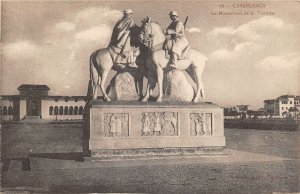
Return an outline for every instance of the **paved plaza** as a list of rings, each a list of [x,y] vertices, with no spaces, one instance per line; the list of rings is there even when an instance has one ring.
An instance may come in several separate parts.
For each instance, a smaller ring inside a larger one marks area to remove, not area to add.
[[[2,137],[1,149],[2,153],[2,161],[8,158],[25,158],[29,156],[29,169],[24,168],[19,160],[11,160],[9,164],[2,163],[2,173],[1,181],[2,191],[17,191],[46,192],[55,193],[59,192],[84,193],[100,192],[145,193],[266,193],[281,192],[285,193],[300,192],[300,162],[299,131],[256,130],[248,129],[225,129],[225,133],[227,146],[222,155],[213,156],[201,155],[193,155],[127,159],[125,160],[119,158],[99,161],[82,160],[82,135],[83,123],[50,124],[46,123],[12,123],[2,125],[1,133]]]

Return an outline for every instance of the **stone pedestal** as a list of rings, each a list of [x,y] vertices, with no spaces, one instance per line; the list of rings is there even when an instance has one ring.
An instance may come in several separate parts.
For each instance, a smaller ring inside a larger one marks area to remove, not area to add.
[[[122,101],[138,100],[139,98],[139,96],[135,86],[136,85],[135,82],[136,82],[133,76],[128,72],[123,72],[125,73],[120,73],[113,77],[110,85],[109,90],[108,96],[114,101]]]
[[[123,102],[92,102],[89,106],[89,122],[90,134],[89,147],[92,156],[98,156],[105,151],[114,150],[156,149],[185,148],[197,148],[218,149],[225,146],[224,128],[223,113],[223,109],[215,105],[206,103],[168,102],[161,103]]]
[[[171,101],[182,101],[191,102],[194,96],[194,90],[193,88],[186,78],[183,71],[173,69],[166,72],[164,78],[166,79],[164,82],[164,100]]]

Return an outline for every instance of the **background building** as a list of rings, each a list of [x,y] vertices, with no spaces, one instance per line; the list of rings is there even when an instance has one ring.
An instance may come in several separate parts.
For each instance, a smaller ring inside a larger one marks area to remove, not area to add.
[[[247,113],[247,111],[253,109],[248,105],[236,105],[234,106],[229,107],[225,108],[224,107],[224,112],[233,113]]]
[[[279,116],[284,116],[291,113],[292,112],[297,112],[299,111],[300,103],[300,96],[288,95],[282,95],[275,99],[265,100],[264,103],[264,111],[270,114],[270,115]]]
[[[299,110],[300,107],[300,96],[296,96],[294,99],[294,104],[296,108],[298,108],[299,111],[300,109]]]
[[[276,100],[274,99],[270,99],[268,100],[264,100],[264,111],[270,115],[273,115],[271,116],[275,115],[275,110]]]
[[[85,105],[87,101],[87,96],[48,96],[49,87],[45,85],[31,85],[23,84],[17,88],[21,95],[8,95],[0,96],[0,114],[1,120],[17,120],[15,121],[26,119],[46,119],[50,120],[63,119],[82,119],[83,111]]]
[[[248,115],[246,114],[250,111],[252,111],[252,107],[248,105],[237,105],[233,106],[224,108],[224,118],[227,119],[245,118],[247,118]]]

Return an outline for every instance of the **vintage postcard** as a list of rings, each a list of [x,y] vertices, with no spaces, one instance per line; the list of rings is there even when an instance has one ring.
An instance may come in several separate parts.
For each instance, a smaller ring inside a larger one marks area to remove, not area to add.
[[[299,123],[300,114],[300,1],[204,1],[190,0],[150,1],[144,0],[40,1],[15,1],[1,0],[0,118],[1,142],[1,192],[90,193],[300,193],[300,143]]]

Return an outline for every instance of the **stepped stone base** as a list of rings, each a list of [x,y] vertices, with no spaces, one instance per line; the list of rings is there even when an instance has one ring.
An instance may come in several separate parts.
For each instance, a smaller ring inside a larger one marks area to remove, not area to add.
[[[219,149],[225,146],[224,128],[223,113],[223,109],[213,104],[203,103],[171,102],[156,103],[126,102],[95,102],[89,104],[88,108],[89,112],[89,125],[90,133],[89,148],[93,157],[98,157],[106,155],[111,155],[119,150],[125,153],[135,153],[138,149],[141,154],[145,153],[150,153],[156,150],[164,152],[171,149],[176,150],[179,154],[185,152],[184,150],[204,150],[208,147],[208,150]]]
[[[189,148],[151,148],[129,149],[107,149],[95,150],[91,152],[92,157],[86,157],[85,159],[86,161],[91,160],[101,160],[124,159],[140,159],[168,157],[177,156],[179,155],[182,156],[226,156],[228,155],[224,153],[224,148],[222,147],[193,147]]]

